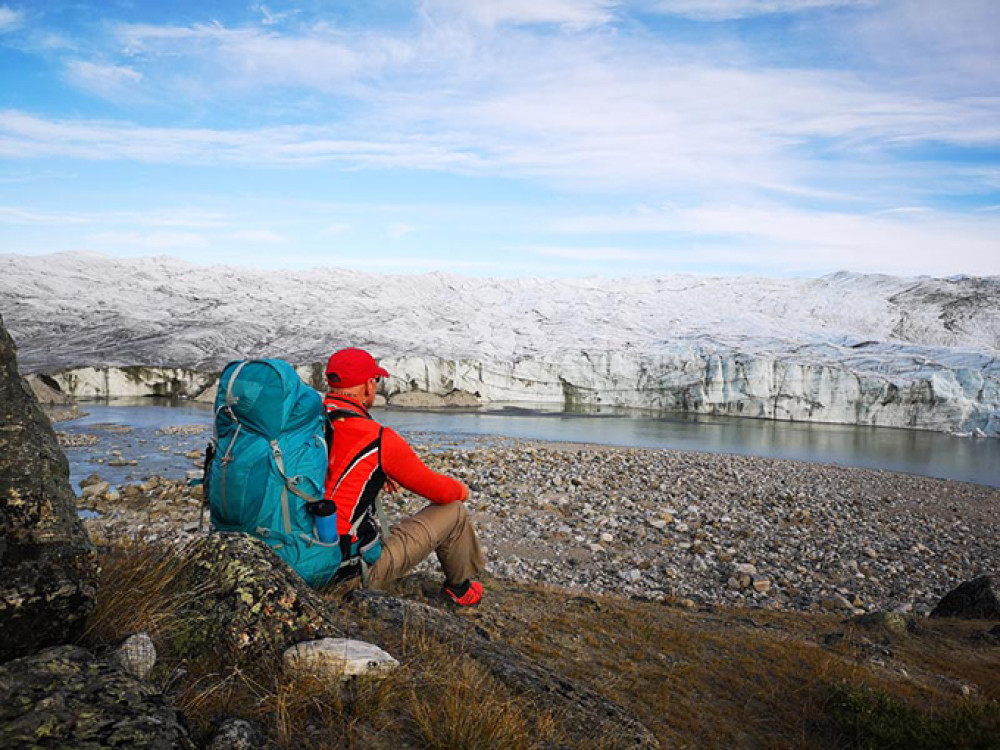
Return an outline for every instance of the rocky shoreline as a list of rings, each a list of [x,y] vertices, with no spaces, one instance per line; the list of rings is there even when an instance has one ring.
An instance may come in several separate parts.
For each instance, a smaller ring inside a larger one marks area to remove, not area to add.
[[[487,438],[461,445],[427,434],[410,436],[433,468],[460,477],[474,489],[469,504],[495,576],[639,598],[672,600],[686,606],[730,604],[788,610],[860,613],[890,609],[926,615],[942,595],[962,581],[1000,568],[1000,489],[890,472],[754,457]],[[139,533],[153,539],[185,540],[199,534],[200,488],[157,476],[118,486],[103,483],[98,475],[89,479],[78,506],[93,513],[85,522],[94,540]],[[390,517],[418,510],[424,501],[403,491],[385,502]],[[172,452],[190,473],[200,460],[192,451],[179,449]],[[177,439],[202,428],[173,429]]]

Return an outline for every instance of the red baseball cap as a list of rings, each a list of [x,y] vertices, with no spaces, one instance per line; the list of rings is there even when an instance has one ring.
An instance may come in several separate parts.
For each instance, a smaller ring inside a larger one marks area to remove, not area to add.
[[[328,383],[334,388],[350,388],[364,383],[372,377],[389,377],[389,373],[378,365],[377,361],[366,351],[356,348],[346,348],[333,353],[327,362],[326,373]]]

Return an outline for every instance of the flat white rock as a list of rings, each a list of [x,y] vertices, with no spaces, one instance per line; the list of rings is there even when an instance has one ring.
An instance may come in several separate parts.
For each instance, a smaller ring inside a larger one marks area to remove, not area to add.
[[[326,638],[297,644],[284,651],[283,657],[286,667],[295,670],[306,670],[328,674],[332,677],[345,678],[361,675],[382,676],[398,667],[400,663],[384,650],[370,643],[350,639],[336,638]]]

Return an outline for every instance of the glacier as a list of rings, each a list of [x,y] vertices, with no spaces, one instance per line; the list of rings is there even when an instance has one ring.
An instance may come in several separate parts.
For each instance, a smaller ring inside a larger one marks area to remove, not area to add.
[[[393,275],[324,268],[302,271],[270,271],[230,266],[200,266],[167,257],[121,259],[90,253],[62,253],[45,256],[0,255],[0,313],[18,344],[23,371],[49,374],[66,392],[76,396],[196,395],[211,387],[212,375],[233,358],[272,356],[291,360],[316,387],[322,386],[322,364],[333,349],[354,344],[371,350],[394,376],[383,385],[386,397],[413,390],[442,394],[458,389],[476,394],[483,401],[616,406],[710,414],[924,429],[1000,436],[1000,277],[911,278],[842,272],[814,279],[675,275],[652,278],[473,278],[447,274]]]

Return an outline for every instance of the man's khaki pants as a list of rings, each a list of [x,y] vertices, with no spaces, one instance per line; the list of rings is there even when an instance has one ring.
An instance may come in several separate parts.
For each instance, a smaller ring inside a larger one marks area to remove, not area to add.
[[[459,584],[473,578],[485,568],[485,559],[463,502],[453,502],[446,504],[431,504],[412,516],[405,518],[392,527],[388,539],[384,539],[381,556],[369,571],[369,587],[382,588],[400,578],[426,558],[432,551],[436,552],[448,583]]]

